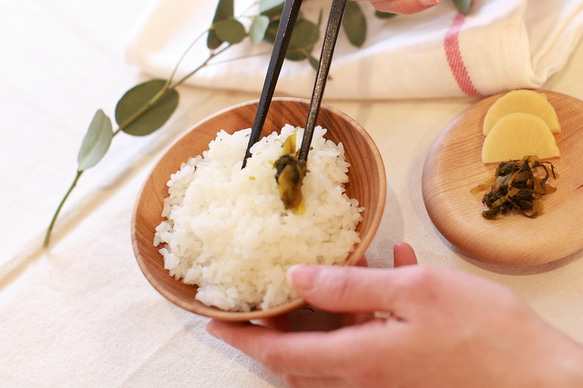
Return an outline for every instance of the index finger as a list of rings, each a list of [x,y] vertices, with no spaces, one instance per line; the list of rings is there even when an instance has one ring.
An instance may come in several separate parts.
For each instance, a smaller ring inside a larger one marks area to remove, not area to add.
[[[398,346],[392,351],[393,343],[405,340],[402,331],[406,323],[396,321],[374,320],[361,325],[347,327],[330,332],[307,332],[283,333],[248,323],[242,323],[211,320],[207,326],[207,331],[212,335],[239,349],[246,354],[264,364],[267,368],[276,373],[316,377],[331,377],[346,376],[352,369],[355,360],[365,360],[371,347],[387,346],[387,356],[393,353],[398,354]],[[395,335],[391,336],[387,329],[393,330]],[[378,342],[381,335],[384,337],[382,342]]]
[[[403,14],[412,14],[420,12],[440,3],[442,0],[354,0],[357,1],[367,1],[371,3],[375,9],[381,12]]]

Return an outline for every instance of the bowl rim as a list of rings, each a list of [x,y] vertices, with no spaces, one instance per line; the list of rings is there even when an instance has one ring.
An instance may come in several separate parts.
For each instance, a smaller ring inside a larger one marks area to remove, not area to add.
[[[266,310],[236,311],[226,311],[213,306],[203,305],[203,308],[194,308],[190,305],[185,303],[174,293],[169,291],[161,285],[159,279],[153,275],[143,257],[137,235],[137,218],[141,199],[153,174],[162,160],[166,157],[176,144],[180,142],[193,131],[210,121],[231,111],[257,104],[259,100],[255,99],[230,106],[208,116],[194,124],[169,146],[165,149],[152,166],[138,192],[132,213],[131,224],[131,236],[133,251],[140,270],[154,289],[170,302],[188,311],[206,317],[232,321],[245,321],[281,315],[306,305],[305,301],[299,297],[280,305],[272,307]],[[344,266],[356,265],[370,245],[375,236],[383,216],[386,200],[386,174],[383,160],[379,150],[370,134],[357,122],[347,114],[330,105],[323,103],[320,108],[340,117],[351,125],[365,141],[369,148],[378,170],[379,185],[378,190],[378,200],[376,204],[377,211],[371,215],[370,232],[361,237],[360,243],[355,245],[355,249],[350,253]],[[308,99],[292,97],[274,97],[272,101],[283,102],[289,102],[295,104],[310,104]],[[169,272],[168,277],[173,279]]]

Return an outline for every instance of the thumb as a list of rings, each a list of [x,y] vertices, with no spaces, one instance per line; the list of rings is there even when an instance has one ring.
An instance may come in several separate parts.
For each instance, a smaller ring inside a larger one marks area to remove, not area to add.
[[[320,309],[333,312],[348,312],[355,313],[360,312],[393,311],[403,303],[402,296],[409,295],[408,291],[410,287],[406,279],[411,276],[403,276],[410,272],[406,268],[415,269],[416,266],[399,269],[384,269],[352,267],[297,265],[291,268],[288,273],[291,282],[298,293],[306,302]]]

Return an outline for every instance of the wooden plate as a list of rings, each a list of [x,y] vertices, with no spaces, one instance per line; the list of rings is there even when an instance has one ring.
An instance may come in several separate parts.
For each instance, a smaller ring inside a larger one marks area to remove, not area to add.
[[[542,91],[555,108],[563,131],[555,136],[562,156],[551,160],[559,176],[554,183],[558,190],[543,199],[545,213],[534,219],[518,215],[508,215],[499,220],[486,220],[480,215],[484,209],[481,200],[484,193],[472,194],[470,190],[494,174],[496,164],[482,164],[481,159],[481,149],[485,137],[482,132],[482,123],[487,110],[502,94],[485,98],[460,114],[443,130],[433,143],[424,165],[422,181],[423,198],[429,215],[436,227],[444,237],[456,247],[478,260],[491,263],[522,266],[543,264],[563,258],[583,248],[583,138],[583,101],[556,92]]]

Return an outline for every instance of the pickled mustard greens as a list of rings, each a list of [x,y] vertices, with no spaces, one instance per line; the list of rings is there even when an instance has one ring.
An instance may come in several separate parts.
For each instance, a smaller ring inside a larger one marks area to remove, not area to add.
[[[275,178],[278,185],[279,194],[285,208],[296,214],[303,214],[305,210],[302,189],[302,181],[306,174],[307,170],[305,163],[299,161],[296,149],[296,144],[297,128],[294,133],[286,139],[283,145],[283,155],[273,164],[276,171]]]
[[[542,196],[555,192],[556,188],[547,183],[549,178],[556,179],[553,163],[546,161],[540,161],[535,155],[529,155],[520,160],[511,160],[507,162],[501,162],[496,169],[495,175],[482,184],[472,189],[471,192],[475,194],[490,188],[489,192],[484,195],[482,201],[487,208],[482,214],[485,219],[498,219],[509,213],[520,214],[530,218],[535,218],[543,212]]]

